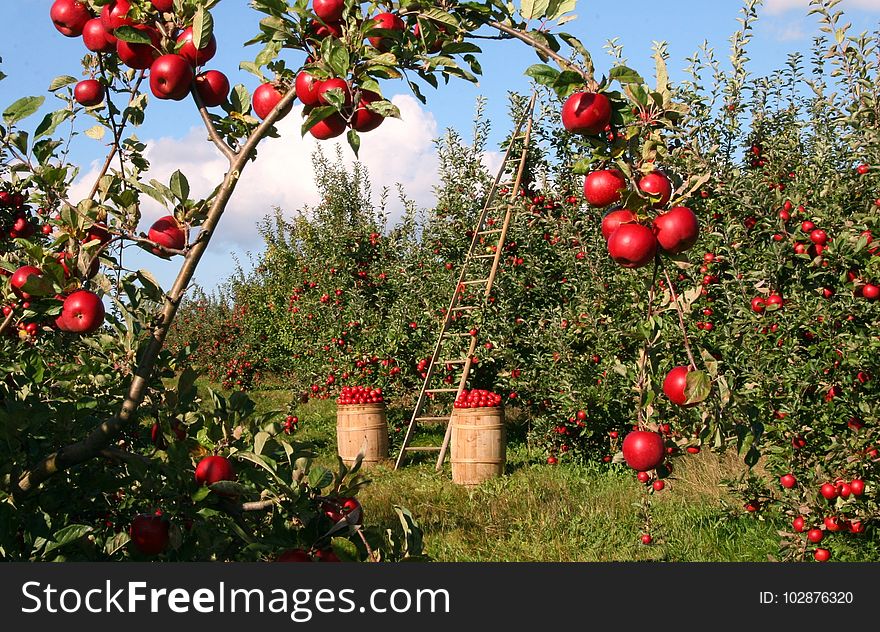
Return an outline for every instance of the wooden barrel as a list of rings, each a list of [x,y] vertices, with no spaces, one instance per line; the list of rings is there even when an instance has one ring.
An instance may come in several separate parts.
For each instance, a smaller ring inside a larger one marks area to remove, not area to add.
[[[346,465],[352,465],[362,448],[365,455],[362,462],[362,467],[369,467],[388,458],[389,454],[389,436],[385,403],[379,404],[345,405],[337,405],[337,437],[338,453]]]
[[[451,421],[452,427],[450,446],[453,483],[463,485],[476,485],[486,480],[503,474],[506,461],[506,431],[503,408],[498,407],[469,408],[454,409]]]

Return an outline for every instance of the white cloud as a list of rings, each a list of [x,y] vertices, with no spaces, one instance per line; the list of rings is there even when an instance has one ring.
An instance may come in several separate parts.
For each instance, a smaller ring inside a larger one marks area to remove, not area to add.
[[[809,0],[766,0],[764,7],[765,11],[769,14],[778,14],[786,12],[793,9],[806,9],[810,4]],[[839,8],[845,8],[858,9],[870,11],[880,11],[880,0],[844,0],[841,4]]]

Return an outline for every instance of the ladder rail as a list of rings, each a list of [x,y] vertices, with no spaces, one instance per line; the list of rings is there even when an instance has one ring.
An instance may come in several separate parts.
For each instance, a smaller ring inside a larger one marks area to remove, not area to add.
[[[469,263],[476,259],[492,259],[493,263],[489,277],[485,279],[486,287],[484,297],[489,297],[499,266],[504,244],[523,176],[532,129],[537,92],[533,92],[529,105],[525,113],[517,123],[497,175],[490,188],[480,214],[454,290],[442,322],[435,346],[408,426],[394,468],[400,469],[407,451],[414,451],[410,445],[418,422],[430,393],[441,391],[430,388],[444,346],[444,342],[455,335],[447,335],[455,313],[466,313],[468,309],[473,310],[478,306],[464,308],[458,305],[467,286],[476,284],[467,282]],[[492,229],[491,233],[499,235],[494,256],[476,255],[482,239],[487,233],[484,229],[490,212],[497,207],[498,193],[516,148],[516,140],[523,140],[515,177],[508,190],[504,195],[506,200],[506,211],[501,229]],[[462,374],[456,389],[442,389],[443,392],[455,392],[456,401],[465,388],[472,368],[478,338],[471,335],[467,353],[462,364]],[[436,467],[437,472],[442,469],[451,439],[452,417],[450,413],[441,447],[431,447],[439,451]]]

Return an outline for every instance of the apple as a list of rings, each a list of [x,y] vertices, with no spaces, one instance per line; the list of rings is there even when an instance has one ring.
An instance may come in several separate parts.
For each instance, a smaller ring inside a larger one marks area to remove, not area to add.
[[[308,72],[304,70],[299,72],[296,78],[295,83],[296,97],[306,106],[314,106],[318,104],[319,100],[318,88],[319,89],[321,81]]]
[[[344,97],[345,106],[348,107],[352,104],[352,97],[349,85],[344,79],[336,78],[331,78],[321,82],[317,89],[318,97],[318,103],[321,105],[328,105],[331,103],[326,99],[325,94],[330,90],[337,90],[341,91]]]
[[[857,173],[860,175],[865,175],[870,171],[871,167],[867,164],[864,163],[857,166]]]
[[[643,534],[640,539],[643,545],[649,545],[652,543],[653,539],[651,535],[649,534]]]
[[[200,485],[210,485],[220,481],[230,481],[235,480],[235,473],[230,462],[224,457],[215,455],[203,458],[198,464],[195,471],[195,480]]]
[[[74,0],[56,0],[50,9],[50,17],[55,27],[59,32],[68,37],[79,37],[82,33],[86,23],[93,17],[90,12],[88,6],[84,3]]]
[[[205,107],[216,107],[221,105],[226,102],[230,89],[229,81],[225,74],[216,70],[208,70],[197,75],[195,79],[195,83],[197,91]]]
[[[161,12],[171,12],[173,9],[173,0],[150,0],[155,9]]]
[[[608,212],[603,218],[601,226],[601,231],[607,243],[607,241],[617,228],[622,224],[635,222],[637,218],[632,212],[626,209],[619,209]]]
[[[793,474],[789,473],[780,477],[780,483],[782,487],[787,489],[791,489],[795,486],[797,482],[796,478]]]
[[[808,530],[807,539],[812,543],[817,543],[821,542],[824,537],[824,533],[822,530],[815,528]]]
[[[315,552],[315,557],[318,562],[341,562],[338,556],[330,549],[323,549]]]
[[[851,491],[854,496],[861,496],[864,492],[865,488],[865,484],[863,480],[859,479],[853,479],[849,484]]]
[[[172,250],[182,250],[186,244],[186,232],[173,215],[169,215],[160,218],[152,224],[148,232],[148,238],[155,243]],[[158,249],[153,249],[154,254],[162,256]]]
[[[132,542],[141,553],[148,555],[159,555],[167,549],[169,542],[169,524],[161,515],[145,514],[139,514],[132,522],[129,532]]]
[[[72,333],[83,334],[90,334],[99,330],[105,320],[105,308],[102,301],[98,295],[88,290],[77,290],[69,295],[63,302],[61,313],[56,320],[56,324],[60,330]]]
[[[877,285],[871,284],[865,284],[861,289],[861,296],[869,300],[876,300],[880,295],[880,289]]]
[[[319,21],[313,20],[311,23],[311,30],[314,35],[315,39],[321,40],[331,36],[337,38],[342,38],[342,22],[335,22],[323,24]]]
[[[193,66],[200,66],[206,63],[212,59],[216,53],[217,47],[216,39],[212,33],[208,43],[202,42],[201,49],[196,49],[193,39],[193,32],[192,27],[188,27],[177,37],[178,50],[178,54],[188,61],[187,62]]]
[[[819,562],[825,562],[829,560],[831,556],[830,550],[822,548],[817,548],[814,552],[814,559]]]
[[[653,482],[652,486],[654,491],[658,492],[662,491],[665,487],[665,482],[662,480],[657,480]]]
[[[653,208],[660,208],[664,206],[669,202],[672,192],[672,186],[667,176],[661,172],[654,171],[642,177],[638,182],[638,186],[641,191],[653,197],[660,197],[659,201],[653,204]]]
[[[661,435],[654,432],[637,430],[629,433],[624,439],[622,449],[625,461],[633,469],[639,471],[646,471],[654,469],[662,463],[666,453],[663,439]]]
[[[167,54],[159,57],[151,64],[149,82],[152,93],[159,99],[167,99],[179,101],[183,99],[188,95],[194,79],[194,75],[191,65],[183,56],[176,54]]]
[[[112,237],[108,230],[106,225],[101,223],[93,223],[86,232],[86,236],[82,243],[88,243],[94,241],[99,241],[101,245],[108,243]]]
[[[133,21],[127,15],[131,7],[130,3],[126,0],[114,0],[104,6],[101,12],[101,19],[104,26],[107,31],[111,32],[122,26],[133,25]]]
[[[353,115],[351,122],[352,128],[361,133],[366,133],[374,130],[381,125],[385,117],[378,113],[367,108],[370,103],[382,100],[382,96],[374,92],[366,90],[362,90],[360,99]]]
[[[442,37],[438,35],[434,35],[433,39],[428,39],[426,36],[426,41],[428,52],[433,53],[441,52],[443,45],[443,41]],[[413,26],[413,37],[417,40],[422,40],[422,31],[419,21]],[[447,34],[447,28],[441,24],[437,24],[435,27],[437,32],[444,35]]]
[[[252,103],[255,114],[261,119],[265,119],[272,111],[283,97],[284,93],[279,90],[275,83],[264,83],[255,90],[252,99]],[[291,101],[280,114],[279,119],[287,115],[291,111],[292,105]]]
[[[149,69],[155,58],[159,56],[158,48],[160,44],[160,35],[157,29],[142,24],[138,24],[131,27],[142,32],[150,38],[151,42],[150,44],[129,43],[122,40],[117,40],[116,50],[117,54],[122,62],[131,68],[141,70]]]
[[[391,31],[398,31],[402,33],[405,29],[405,24],[401,18],[395,14],[386,12],[376,15],[372,20],[373,24],[372,29],[383,29]],[[373,36],[368,38],[371,45],[378,50],[382,52],[388,52],[393,44],[395,39],[387,37]]]
[[[647,471],[639,471],[637,475],[637,480],[643,484],[647,484],[650,480],[651,476],[650,475]]]
[[[792,526],[795,532],[800,533],[804,532],[805,526],[805,520],[803,516],[798,516],[793,520]]]
[[[330,114],[330,116],[315,124],[309,131],[312,136],[319,140],[326,140],[337,137],[345,131],[347,125],[345,119],[337,113]]]
[[[691,248],[696,242],[699,236],[699,223],[694,213],[688,207],[675,207],[667,212],[656,217],[653,223],[657,241],[662,251],[668,254],[679,254]]]
[[[116,51],[117,39],[104,26],[101,18],[93,18],[88,21],[83,28],[82,35],[84,45],[89,51],[96,52],[111,53]]]
[[[336,22],[341,21],[345,4],[345,0],[313,0],[313,9],[316,15],[324,22]]]
[[[826,231],[819,229],[815,229],[810,232],[809,237],[812,243],[819,245],[824,245],[828,242],[828,237]]]
[[[584,184],[584,196],[588,203],[597,207],[606,207],[621,200],[621,193],[626,187],[626,181],[622,172],[617,169],[605,169],[592,172],[586,176]]]
[[[665,395],[674,403],[681,406],[693,406],[697,404],[687,404],[686,388],[687,382],[687,376],[690,371],[689,366],[678,366],[669,371],[663,382],[663,390]]]
[[[21,289],[31,277],[42,278],[43,274],[41,270],[33,266],[22,266],[13,273],[10,281],[10,285],[13,292],[18,298],[26,301],[30,300],[34,297]]]
[[[81,105],[88,107],[92,107],[101,104],[105,97],[105,88],[100,82],[94,79],[86,79],[77,83],[74,89],[74,99]]]
[[[291,550],[285,551],[278,556],[275,560],[275,562],[314,562],[308,552],[303,549],[293,549]]]
[[[837,498],[838,492],[836,487],[830,483],[826,483],[821,486],[820,491],[821,495],[828,500],[831,501]]]
[[[761,297],[754,297],[751,301],[750,305],[753,312],[758,313],[763,313],[766,308],[766,304],[765,300]]]
[[[611,235],[607,243],[609,253],[613,260],[625,268],[638,268],[649,264],[654,260],[657,249],[657,240],[652,231],[645,226],[635,223],[626,223],[619,226]]]
[[[562,122],[566,130],[579,134],[595,135],[604,131],[610,122],[611,114],[611,105],[609,100],[604,94],[587,92],[577,92],[568,97],[562,109]]]

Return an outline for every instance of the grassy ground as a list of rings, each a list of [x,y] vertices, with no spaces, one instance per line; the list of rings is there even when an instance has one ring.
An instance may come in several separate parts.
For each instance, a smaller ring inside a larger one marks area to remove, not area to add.
[[[436,474],[430,457],[394,472],[391,464],[370,469],[371,484],[360,494],[367,523],[391,526],[397,520],[391,505],[403,505],[411,511],[425,532],[425,552],[437,561],[623,561],[646,560],[691,561],[765,561],[777,551],[777,525],[725,507],[725,500],[736,506],[719,482],[740,467],[734,458],[720,460],[709,452],[680,459],[666,489],[652,497],[650,531],[656,542],[648,547],[638,541],[645,528],[642,506],[644,493],[630,471],[566,464],[547,466],[539,454],[530,454],[523,436],[514,431],[509,439],[507,475],[470,490],[452,484],[448,461],[444,471]],[[297,410],[301,421],[298,439],[311,443],[326,467],[335,467],[335,403],[314,402]],[[288,394],[280,390],[252,393],[262,410],[281,409],[287,404]],[[424,443],[438,445],[441,436],[422,432],[419,437]]]

